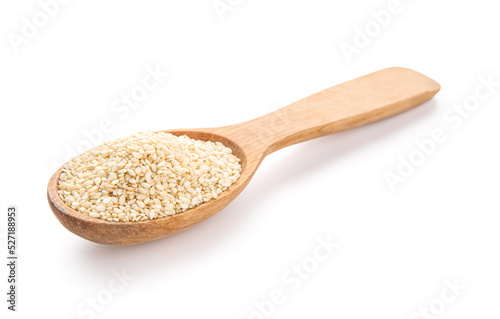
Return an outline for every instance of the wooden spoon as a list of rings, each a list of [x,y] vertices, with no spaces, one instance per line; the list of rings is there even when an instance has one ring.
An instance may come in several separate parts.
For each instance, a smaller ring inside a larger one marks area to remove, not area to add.
[[[261,117],[242,123],[224,127],[200,129],[186,129],[165,131],[177,135],[186,135],[192,138],[202,140],[219,141],[233,150],[234,154],[241,159],[242,169],[240,178],[217,198],[182,213],[163,218],[137,222],[110,222],[93,218],[74,210],[64,203],[57,193],[59,177],[62,167],[51,177],[48,187],[48,201],[53,212],[59,221],[69,230],[79,236],[94,242],[103,244],[122,245],[136,244],[161,238],[176,233],[205,220],[221,210],[237,197],[249,182],[265,156],[287,146],[326,135],[356,127],[392,116],[415,107],[432,98],[440,89],[440,85],[433,80],[415,71],[404,68],[395,67],[386,69],[355,79],[319,92],[297,102]]]

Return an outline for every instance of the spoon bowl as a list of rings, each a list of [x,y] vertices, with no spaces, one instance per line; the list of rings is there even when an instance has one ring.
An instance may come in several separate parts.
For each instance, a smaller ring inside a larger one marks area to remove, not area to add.
[[[219,142],[232,149],[234,155],[239,158],[242,169],[238,180],[215,199],[188,210],[189,214],[181,213],[157,219],[135,222],[111,222],[94,218],[75,210],[62,201],[58,193],[58,183],[63,167],[56,171],[50,179],[48,187],[48,200],[50,207],[57,218],[67,229],[79,236],[96,243],[114,245],[130,245],[150,241],[174,234],[192,226],[212,216],[227,206],[247,185],[256,169],[247,169],[247,157],[244,151],[235,143],[229,139],[208,131],[212,129],[204,130],[183,130],[163,131],[176,135],[186,135],[192,139]]]
[[[141,243],[165,237],[186,229],[214,215],[225,207],[239,195],[249,182],[263,160],[268,154],[290,145],[356,127],[390,117],[418,106],[433,97],[440,89],[440,85],[433,80],[415,71],[405,68],[394,67],[375,72],[319,92],[271,113],[249,121],[224,127],[200,129],[184,129],[164,131],[176,135],[186,135],[192,139],[220,142],[229,147],[240,160],[242,169],[238,180],[216,198],[184,212],[161,218],[136,222],[111,222],[90,217],[73,209],[63,202],[58,193],[58,181],[63,168],[56,171],[49,181],[48,188],[48,201],[51,209],[61,224],[76,235],[96,243],[115,245],[127,245]]]

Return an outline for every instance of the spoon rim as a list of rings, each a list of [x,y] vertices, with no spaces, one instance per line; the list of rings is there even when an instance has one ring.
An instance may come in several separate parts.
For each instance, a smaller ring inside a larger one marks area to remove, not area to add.
[[[88,215],[78,211],[67,204],[63,201],[58,192],[59,188],[59,177],[67,163],[89,152],[100,145],[86,151],[71,159],[60,167],[51,177],[48,184],[47,193],[49,200],[58,212],[79,220],[83,222],[100,224],[112,227],[129,227],[130,225],[163,224],[169,224],[175,219],[187,219],[186,215],[200,215],[197,217],[202,217],[204,211],[208,213],[207,207],[211,206],[216,202],[222,202],[230,196],[234,199],[245,188],[252,176],[258,166],[253,168],[249,174],[248,172],[249,166],[247,154],[243,148],[227,137],[213,132],[212,129],[177,129],[171,130],[154,131],[156,133],[169,133],[178,136],[186,135],[191,138],[199,140],[215,142],[220,142],[225,146],[231,148],[232,154],[239,158],[241,167],[240,175],[238,179],[218,196],[197,206],[175,214],[159,218],[136,221],[110,221],[103,219],[91,217]],[[228,205],[233,200],[230,200],[218,210],[200,220],[201,221],[214,215]],[[205,135],[215,137],[215,139],[205,139],[197,137],[195,138],[189,135]]]

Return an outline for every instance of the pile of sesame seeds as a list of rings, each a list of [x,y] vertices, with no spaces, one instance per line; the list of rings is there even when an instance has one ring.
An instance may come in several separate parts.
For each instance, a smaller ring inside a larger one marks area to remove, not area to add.
[[[108,142],[73,159],[65,165],[60,176],[58,194],[65,203],[77,211],[92,217],[113,222],[131,222],[160,218],[183,212],[217,197],[238,179],[241,171],[240,160],[233,154],[231,149],[218,142],[195,140],[185,136],[177,136],[167,133],[143,132]]]

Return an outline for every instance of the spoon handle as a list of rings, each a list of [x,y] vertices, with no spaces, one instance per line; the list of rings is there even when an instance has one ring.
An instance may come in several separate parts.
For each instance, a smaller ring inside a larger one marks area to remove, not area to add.
[[[226,127],[241,136],[240,143],[266,155],[285,147],[301,142],[363,125],[395,115],[413,108],[432,98],[440,89],[440,85],[424,75],[410,69],[394,67],[375,72],[329,88],[312,95],[264,116],[242,123]]]

